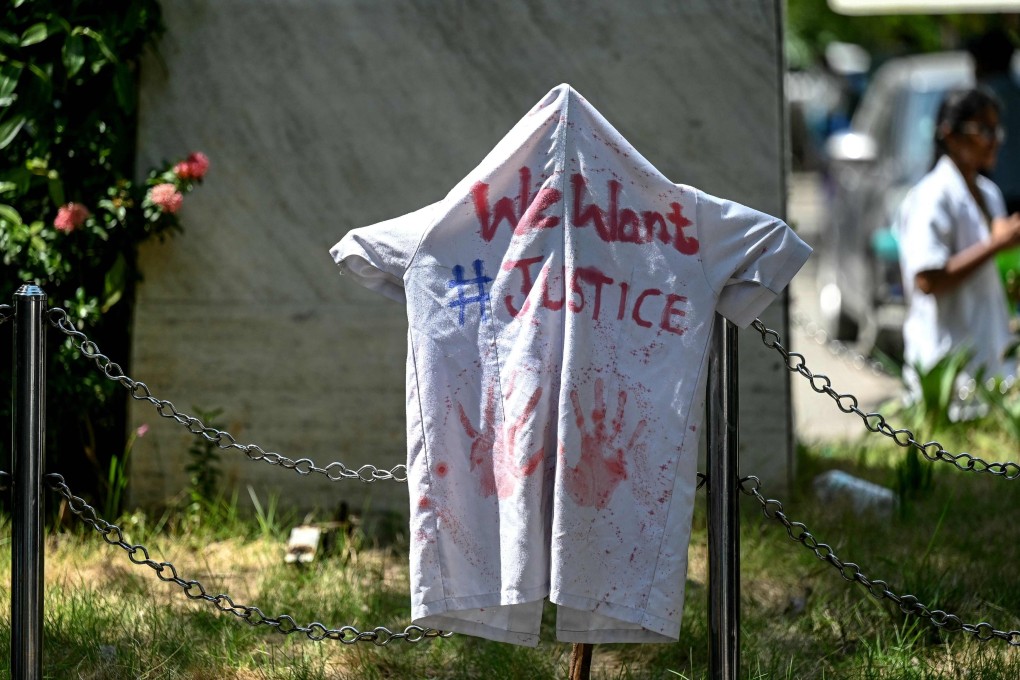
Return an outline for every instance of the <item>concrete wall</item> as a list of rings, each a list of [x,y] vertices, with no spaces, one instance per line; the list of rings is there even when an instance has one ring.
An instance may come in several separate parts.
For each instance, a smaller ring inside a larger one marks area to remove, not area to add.
[[[404,460],[405,309],[340,278],[326,250],[349,229],[405,213],[443,196],[550,87],[570,82],[668,177],[781,216],[785,207],[779,0],[652,0],[627,4],[610,0],[479,2],[448,0],[163,0],[168,34],[143,68],[139,168],[201,149],[213,160],[206,184],[185,199],[182,236],[143,249],[131,373],[180,409],[224,408],[223,423],[241,440],[296,458],[390,467]],[[752,330],[740,334],[743,470],[784,486],[791,443],[788,375]],[[274,492],[290,507],[334,507],[342,499],[361,507],[406,509],[405,486],[310,479],[227,452],[224,456],[229,485],[252,485],[262,498]],[[154,425],[135,447],[130,498],[142,506],[164,502],[185,488],[186,451],[193,439],[181,426],[158,417],[149,404],[135,403],[130,421]],[[783,304],[775,303],[764,318],[770,326],[784,328]]]

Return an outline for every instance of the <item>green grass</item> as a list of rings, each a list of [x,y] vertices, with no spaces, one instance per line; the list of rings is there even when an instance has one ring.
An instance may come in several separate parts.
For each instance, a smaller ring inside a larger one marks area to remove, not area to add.
[[[75,527],[50,534],[47,550],[44,676],[56,679],[218,679],[529,678],[566,678],[571,646],[547,641],[532,650],[462,636],[412,645],[397,641],[386,647],[311,641],[299,634],[284,636],[264,627],[254,628],[204,602],[188,600],[176,585],[160,582],[150,568],[132,564],[122,549],[104,543],[96,533]],[[895,593],[916,595],[926,606],[956,614],[969,624],[985,621],[1002,630],[1020,629],[1020,585],[1014,575],[1020,548],[1010,517],[1020,503],[1020,482],[959,471],[947,464],[933,464],[932,486],[893,517],[855,516],[847,507],[820,504],[810,493],[811,478],[833,467],[893,487],[904,450],[875,434],[855,444],[800,447],[796,490],[780,499],[790,520],[805,522],[817,540],[828,543],[841,559],[858,563],[868,579],[884,579]],[[754,500],[743,495],[741,525],[741,677],[749,679],[894,678],[1020,678],[1020,652],[999,641],[981,642],[966,634],[942,632],[921,619],[903,614],[890,601],[878,601],[788,537],[780,523],[763,518]],[[147,544],[154,559],[173,561],[183,579],[198,578],[210,593],[228,592],[236,602],[260,607],[269,617],[289,613],[300,625],[317,621],[334,628],[350,624],[362,630],[381,625],[398,631],[410,622],[406,552],[400,541],[382,547],[355,532],[334,554],[301,569],[282,563],[288,520],[266,508],[258,519],[242,520],[228,501],[210,522],[127,515],[120,522],[129,541]],[[707,678],[708,642],[706,571],[707,535],[703,493],[694,520],[683,629],[678,643],[666,645],[597,645],[594,651],[593,679]],[[949,449],[958,453],[966,442],[978,442],[971,451],[997,461],[1014,445],[993,427],[983,427],[939,433]],[[0,579],[11,579],[9,518],[0,517]],[[0,677],[11,672],[6,644],[0,650]],[[0,587],[0,612],[10,611],[10,592]],[[548,608],[543,639],[552,640],[553,611]],[[2,615],[0,637],[10,638],[10,622]],[[778,496],[766,486],[765,497]]]

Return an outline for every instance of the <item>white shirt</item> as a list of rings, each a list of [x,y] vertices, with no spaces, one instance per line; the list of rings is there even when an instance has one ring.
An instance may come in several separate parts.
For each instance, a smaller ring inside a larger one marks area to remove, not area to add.
[[[951,352],[966,350],[973,354],[961,379],[974,378],[982,366],[986,376],[1014,374],[1013,362],[1004,360],[1003,355],[1010,341],[1007,300],[994,260],[990,260],[976,270],[954,290],[936,295],[927,294],[915,289],[914,279],[919,272],[943,268],[954,254],[989,238],[989,226],[957,167],[948,156],[942,156],[931,171],[911,189],[900,208],[897,226],[901,272],[909,306],[904,326],[904,359],[909,368],[918,367],[925,372]],[[1003,197],[996,184],[979,175],[977,185],[993,218],[1006,215]]]
[[[415,623],[525,645],[537,645],[543,598],[558,604],[557,637],[568,642],[666,642],[679,637],[709,343],[715,311],[744,327],[785,287],[811,251],[781,220],[668,180],[658,172],[577,92],[563,84],[549,92],[445,199],[409,215],[349,232],[330,252],[346,275],[407,305],[409,332],[407,380],[408,462],[411,514],[411,596]]]

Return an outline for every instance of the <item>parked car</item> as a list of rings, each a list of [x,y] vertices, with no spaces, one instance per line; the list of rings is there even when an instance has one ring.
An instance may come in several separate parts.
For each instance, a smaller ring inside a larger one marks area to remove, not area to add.
[[[972,61],[966,52],[949,52],[892,59],[877,70],[847,131],[831,136],[826,143],[827,158],[826,190],[829,194],[828,218],[819,243],[819,299],[823,325],[830,336],[843,340],[857,340],[861,351],[870,350],[877,342],[888,352],[895,353],[900,346],[905,304],[898,263],[898,245],[891,229],[898,208],[906,192],[932,167],[934,129],[938,106],[947,91],[973,84]]]

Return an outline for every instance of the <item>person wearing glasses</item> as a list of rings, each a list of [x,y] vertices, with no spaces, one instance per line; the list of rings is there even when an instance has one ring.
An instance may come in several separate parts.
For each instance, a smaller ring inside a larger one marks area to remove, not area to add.
[[[972,59],[975,80],[978,84],[986,86],[997,96],[1001,105],[1000,113],[1004,126],[1014,132],[1003,143],[999,151],[999,160],[995,168],[987,174],[1003,192],[1008,213],[1020,210],[1020,84],[1012,67],[1015,48],[1010,34],[1003,27],[996,27],[968,41],[966,47]]]
[[[1006,134],[1000,123],[1000,103],[994,94],[984,86],[947,93],[940,106],[934,134],[936,160],[932,169],[910,190],[900,207],[896,228],[899,245],[899,260],[908,307],[904,328],[904,375],[911,398],[920,395],[919,375],[927,372],[948,354],[964,351],[970,356],[957,383],[960,387],[977,378],[1014,376],[1017,368],[1013,359],[1006,356],[1011,340],[1006,294],[995,261],[997,254],[1020,245],[1020,213],[1007,214],[1002,192],[986,175],[995,167],[998,151]],[[949,417],[967,417],[957,403]]]

